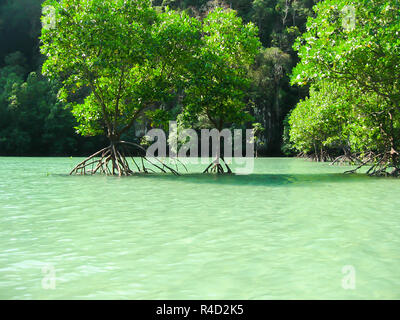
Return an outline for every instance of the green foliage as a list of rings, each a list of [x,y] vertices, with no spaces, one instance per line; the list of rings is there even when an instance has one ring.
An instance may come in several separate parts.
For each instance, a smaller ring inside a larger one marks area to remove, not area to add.
[[[253,85],[250,91],[249,97],[254,106],[254,115],[256,119],[262,123],[268,133],[262,140],[270,150],[278,145],[282,134],[280,128],[285,115],[290,108],[290,104],[286,91],[282,89],[288,81],[287,73],[290,72],[292,63],[290,55],[275,47],[269,48],[262,48],[249,72]]]
[[[139,110],[141,104],[132,93],[136,83],[140,83],[141,66],[151,52],[145,48],[151,37],[151,25],[154,18],[154,13],[150,7],[148,1],[133,2],[115,1],[111,2],[95,1],[82,1],[72,0],[60,2],[50,0],[45,2],[44,6],[52,6],[55,10],[55,28],[43,28],[41,39],[43,44],[40,51],[48,57],[43,67],[44,74],[54,78],[62,76],[63,90],[60,96],[65,102],[69,95],[75,92],[73,88],[88,87],[93,91],[82,103],[73,103],[73,112],[79,123],[78,132],[84,135],[95,135],[103,133],[106,128],[106,135],[114,134],[113,122],[119,120],[125,124],[129,123],[132,115]]]
[[[30,71],[36,68],[39,59],[38,52],[38,37],[40,33],[40,24],[41,4],[44,0],[1,0],[0,5],[0,67],[4,66],[3,63],[6,56],[17,51],[21,52],[23,56],[27,58],[27,62],[34,67],[28,71]]]
[[[274,91],[276,86],[280,87],[282,85],[281,81],[285,78],[285,76],[290,70],[291,64],[291,60],[290,55],[284,52],[280,49],[275,47],[269,48],[262,48],[256,58],[255,63],[250,70],[250,74],[254,84],[256,84],[258,90],[256,98],[260,97],[264,91]]]
[[[281,152],[282,150],[283,155],[288,156],[292,156],[296,154],[296,149],[293,144],[290,140],[290,126],[289,122],[290,114],[291,113],[287,114],[284,120],[284,124],[282,139]]]
[[[400,103],[400,80],[398,76],[400,72],[400,20],[398,16],[400,8],[400,3],[395,1],[377,0],[372,1],[366,0],[349,1],[345,0],[326,0],[316,4],[317,17],[308,19],[307,31],[297,42],[295,47],[299,52],[300,62],[293,72],[292,83],[302,84],[321,79],[333,79],[346,82],[356,86],[367,92],[373,92],[381,96],[391,104],[398,107]],[[355,23],[354,28],[345,28],[344,24],[348,18],[343,13],[349,6],[354,9],[354,15]]]
[[[245,23],[252,21],[259,29],[258,33],[265,48],[273,46],[289,57],[288,66],[283,68],[283,75],[275,87],[269,79],[275,68],[274,62],[267,61],[264,67],[260,66],[258,75],[255,79],[250,72],[251,86],[247,80],[243,87],[235,80],[227,83],[227,87],[238,86],[245,92],[239,100],[254,108],[249,110],[267,131],[263,140],[268,153],[279,148],[283,118],[306,90],[290,88],[286,76],[297,57],[291,47],[295,37],[305,29],[305,20],[311,13],[312,0],[231,0],[227,1],[156,0],[146,10],[152,18],[147,21],[135,15],[132,29],[143,21],[149,28],[141,28],[132,34],[124,35],[118,23],[126,20],[126,11],[121,17],[121,11],[113,11],[112,7],[122,5],[122,0],[112,4],[99,1],[82,1],[81,12],[73,13],[81,1],[63,1],[59,8],[58,1],[47,1],[45,5],[52,5],[57,9],[54,16],[58,19],[55,30],[48,30],[48,40],[67,20],[68,14],[75,16],[71,21],[79,26],[70,34],[55,34],[54,41],[63,41],[65,47],[59,63],[64,63],[67,58],[72,64],[60,72],[52,70],[54,76],[58,77],[64,88],[58,96],[68,103],[80,123],[69,122],[85,135],[107,134],[108,128],[98,107],[98,100],[90,96],[92,92],[87,83],[79,78],[80,50],[87,49],[91,41],[93,51],[101,45],[103,49],[95,65],[95,56],[89,69],[97,77],[104,64],[112,60],[114,65],[107,67],[110,73],[114,73],[111,87],[108,82],[110,74],[101,74],[96,83],[104,93],[104,99],[107,103],[106,112],[113,128],[116,117],[117,134],[131,124],[129,118],[135,110],[141,109],[132,126],[165,126],[167,120],[175,120],[182,107],[183,87],[188,87],[189,73],[195,68],[188,61],[192,56],[201,57],[185,50],[179,54],[189,53],[186,57],[178,56],[179,63],[174,64],[175,71],[167,62],[164,73],[160,73],[161,58],[169,61],[180,51],[170,51],[179,41],[186,50],[191,41],[199,41],[199,35],[194,35],[202,26],[196,25],[218,6],[236,10]],[[0,114],[0,130],[19,125],[9,118],[8,99],[14,83],[18,85],[25,82],[30,71],[36,72],[40,81],[46,81],[39,75],[42,61],[49,57],[40,55],[38,48],[41,25],[40,17],[42,0],[2,0],[0,6],[0,67],[8,54],[20,51],[24,60],[14,63],[14,67],[8,62],[6,69],[14,68],[13,72],[4,69],[0,76],[1,86],[7,86],[8,90],[0,90],[1,107]],[[128,99],[120,99],[120,116],[115,116],[117,78],[121,73],[117,63],[123,62],[124,47],[118,54],[118,60],[111,51],[122,43],[127,44],[133,39],[148,39],[149,43],[137,43],[131,48],[134,56],[139,57],[141,52],[147,62],[127,77],[133,81],[124,83],[130,92]],[[92,138],[82,139],[69,129],[68,139],[73,139],[76,152],[88,153],[101,140]],[[178,10],[186,10],[189,15],[196,16],[196,20],[185,18],[190,26],[180,27],[183,19],[180,14],[167,10],[166,6]],[[13,154],[13,140],[8,140],[9,148],[0,150],[4,154]],[[213,126],[203,114],[197,119],[202,125]],[[188,29],[192,30],[190,41],[180,39]],[[134,139],[134,130],[125,130],[124,135]],[[157,31],[165,19],[169,21],[166,29]],[[64,103],[59,104],[60,114],[66,114]],[[132,9],[138,1],[129,1]],[[60,10],[67,4],[72,6],[67,10]],[[197,48],[202,47],[193,43],[188,47]],[[69,47],[70,41],[74,47],[80,43],[81,48]],[[70,153],[69,149],[63,150],[61,154]],[[88,14],[97,19],[89,21]],[[138,104],[138,96],[145,97]],[[30,150],[29,146],[17,149]],[[38,145],[35,150],[45,150]],[[41,99],[37,94],[31,98]],[[29,139],[20,138],[28,144]],[[69,144],[60,143],[63,147]]]
[[[73,103],[73,113],[79,123],[78,132],[86,136],[104,134],[112,140],[118,140],[120,136],[131,128],[134,122],[144,110],[153,108],[173,97],[173,93],[180,88],[185,80],[183,67],[191,56],[192,47],[200,36],[196,21],[185,14],[168,11],[157,14],[148,0],[130,1],[71,0],[60,2],[49,0],[43,5],[55,7],[56,24],[54,28],[43,28],[41,39],[43,43],[41,50],[48,57],[43,66],[44,73],[51,77],[62,77],[63,89],[60,97],[65,100],[74,92],[73,88],[88,87],[92,91],[82,103],[77,102]]]
[[[74,152],[76,147],[76,140],[72,138],[73,132],[72,128],[74,123],[73,119],[68,112],[64,110],[60,104],[56,100],[56,94],[57,87],[52,83],[33,72],[29,74],[28,78],[25,82],[21,73],[21,66],[9,66],[9,65],[0,70],[1,80],[0,86],[2,93],[0,99],[0,154],[12,154],[16,155],[27,154],[61,154],[65,152]],[[10,58],[6,61],[10,63]]]
[[[310,91],[310,97],[301,101],[292,112],[289,118],[291,143],[298,150],[307,153],[311,152],[316,153],[326,146],[333,148],[342,146],[347,139],[344,128],[349,121],[352,106],[351,101],[348,100],[348,96],[343,94],[340,86],[336,86],[329,83],[319,83],[319,86],[312,87]]]
[[[262,123],[254,123],[252,124],[253,130],[252,128],[253,136],[253,141],[252,141],[255,145],[256,153],[256,157],[258,154],[258,149],[264,145],[264,143],[262,139],[261,140],[262,135],[265,130],[265,128],[260,124]]]
[[[354,88],[346,88],[333,82],[320,82],[311,88],[310,97],[300,102],[291,114],[289,119],[290,127],[290,139],[296,149],[302,152],[315,154],[323,150],[333,153],[349,152],[365,154],[371,151],[376,152],[385,151],[387,139],[385,132],[389,132],[391,123],[385,120],[385,111],[388,107],[387,103],[375,93],[365,94]]]
[[[297,150],[307,153],[314,153],[324,149],[346,149],[352,152],[364,154],[372,152],[382,155],[382,162],[398,167],[400,128],[400,81],[398,75],[400,71],[400,20],[398,16],[400,3],[380,0],[368,1],[361,0],[353,1],[338,1],[326,0],[315,5],[317,16],[308,20],[306,33],[297,41],[295,47],[299,52],[300,62],[294,70],[291,83],[303,85],[311,82],[310,97],[300,102],[292,113],[290,119],[290,137]],[[354,21],[347,21],[349,12],[355,12]]]
[[[243,24],[242,19],[236,15],[236,11],[217,8],[207,15],[202,24],[203,35],[197,58],[195,59],[191,69],[192,73],[191,84],[186,91],[187,97],[183,115],[185,120],[194,123],[201,116],[206,116],[216,129],[222,130],[224,124],[238,124],[251,120],[250,116],[245,110],[245,90],[249,85],[248,68],[253,62],[260,45],[257,35],[257,28],[251,23]]]

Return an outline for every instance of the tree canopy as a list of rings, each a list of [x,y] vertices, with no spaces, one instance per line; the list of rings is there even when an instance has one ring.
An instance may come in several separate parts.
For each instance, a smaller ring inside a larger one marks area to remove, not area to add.
[[[44,75],[56,77],[63,76],[63,85],[60,97],[66,102],[69,96],[81,88],[90,88],[90,93],[82,103],[74,102],[72,111],[79,123],[78,131],[85,135],[95,135],[105,133],[109,139],[117,141],[128,130],[143,111],[169,98],[171,93],[180,85],[182,74],[182,67],[190,56],[192,44],[199,36],[195,21],[185,14],[168,11],[158,16],[148,0],[138,1],[80,1],[71,0],[63,2],[47,1],[44,5],[55,7],[56,23],[55,28],[44,28],[42,35],[42,52],[48,57],[43,66]]]
[[[307,93],[306,89],[290,87],[287,75],[296,61],[296,54],[291,47],[296,37],[305,30],[305,22],[308,16],[313,14],[311,9],[314,0],[298,0],[294,1],[278,0],[259,1],[255,0],[197,1],[187,0],[153,0],[151,9],[159,19],[168,6],[177,12],[185,11],[186,15],[201,21],[216,7],[235,10],[245,25],[250,21],[257,27],[262,45],[268,50],[271,46],[280,50],[274,51],[279,55],[272,59],[263,60],[264,48],[257,63],[257,72],[250,72],[250,87],[245,90],[244,99],[247,103],[245,110],[265,127],[265,132],[260,138],[264,143],[260,145],[260,154],[276,154],[280,152],[281,135],[283,128],[283,119],[296,102]],[[81,138],[73,128],[78,126],[78,131],[84,130],[68,110],[73,107],[77,116],[84,100],[91,90],[79,80],[82,85],[66,96],[60,95],[68,102],[57,102],[59,110],[53,121],[58,124],[68,119],[61,135],[59,131],[51,133],[69,141],[53,141],[50,147],[47,143],[41,143],[42,139],[34,139],[42,133],[23,129],[27,138],[21,140],[20,147],[16,148],[15,141],[8,133],[20,126],[15,122],[18,117],[11,116],[10,100],[11,90],[3,91],[4,99],[0,101],[0,113],[8,119],[0,134],[1,143],[0,154],[49,155],[58,155],[87,154],[103,143],[101,136]],[[23,71],[19,79],[25,83],[30,73],[35,72],[41,82],[48,82],[48,77],[41,74],[42,64],[46,57],[39,53],[41,25],[40,18],[43,0],[1,0],[0,5],[0,40],[2,44],[0,51],[0,69],[4,68],[1,81],[19,82],[6,72],[11,70],[5,60],[8,55],[20,52],[21,59],[16,60],[19,67]],[[158,126],[176,118],[183,106],[182,101],[183,96],[174,93],[169,96],[163,94],[162,108],[154,106],[142,110],[142,115],[124,135],[134,138],[133,131],[139,130],[143,134],[154,126]],[[279,81],[271,80],[270,75],[275,72],[274,61],[280,61],[279,54],[286,61]],[[99,130],[108,130],[96,120],[88,124],[86,134],[94,135]],[[59,86],[63,86],[62,82],[52,81],[51,101],[55,101]],[[176,78],[164,82],[165,87],[178,87],[184,85],[175,82]],[[68,75],[65,71],[61,80],[65,80]],[[35,141],[35,146],[31,147],[30,141]],[[68,84],[68,88],[73,89],[73,84]],[[251,127],[251,123],[247,123],[246,127]],[[41,99],[38,94],[34,99]],[[46,107],[40,112],[46,112]],[[160,76],[157,81],[162,82]],[[182,92],[181,88],[176,90]]]
[[[315,8],[317,16],[307,21],[307,31],[296,41],[295,48],[299,51],[300,62],[293,71],[292,83],[302,85],[311,84],[310,98],[300,102],[291,115],[292,139],[297,149],[304,152],[321,152],[322,145],[330,147],[338,141],[340,147],[346,146],[349,150],[360,153],[360,163],[373,162],[371,174],[386,174],[391,166],[393,175],[397,175],[399,170],[400,98],[400,30],[400,20],[398,16],[400,6],[398,2],[380,0],[366,1],[326,0],[317,4]]]
[[[234,10],[218,8],[212,11],[201,21],[183,12],[177,12],[167,8],[161,11],[155,9],[148,0],[134,2],[121,0],[106,2],[98,0],[71,0],[61,1],[49,0],[44,3],[45,8],[41,50],[47,58],[43,65],[43,74],[55,79],[61,79],[62,87],[58,97],[65,102],[79,90],[89,91],[83,99],[72,103],[72,111],[79,124],[77,128],[79,133],[89,136],[105,134],[112,144],[101,157],[113,162],[113,174],[117,168],[119,174],[130,172],[125,167],[123,152],[117,145],[126,144],[120,139],[142,116],[158,118],[165,114],[168,101],[175,99],[183,94],[185,102],[184,114],[192,118],[204,113],[217,129],[221,130],[225,123],[241,123],[249,118],[245,112],[244,90],[249,83],[248,69],[260,47],[256,27],[250,23],[244,25]],[[86,161],[75,169],[85,171]],[[98,169],[103,168],[100,161]]]
[[[250,84],[248,69],[253,62],[261,44],[257,38],[257,28],[252,24],[243,24],[242,19],[236,15],[236,11],[219,9],[210,12],[204,19],[202,28],[203,36],[198,55],[193,64],[191,83],[186,91],[187,97],[183,115],[190,121],[196,120],[204,115],[215,128],[221,131],[226,123],[234,123],[239,124],[250,119],[248,114],[245,110],[245,90]]]

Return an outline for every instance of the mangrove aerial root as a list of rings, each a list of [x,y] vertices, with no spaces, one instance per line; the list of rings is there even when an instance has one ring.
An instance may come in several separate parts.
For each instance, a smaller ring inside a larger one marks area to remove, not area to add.
[[[208,165],[208,167],[202,172],[205,173],[209,173],[228,174],[232,174],[232,171],[228,164],[225,161],[223,157],[220,158],[224,163],[226,168],[227,169],[224,169],[220,162],[218,158]]]
[[[397,160],[397,156],[394,157],[392,153],[387,152],[385,153],[375,154],[371,153],[366,156],[356,168],[345,172],[347,174],[351,174],[355,173],[360,169],[365,166],[369,165],[370,166],[366,172],[370,176],[391,176],[398,177],[400,174],[400,164]]]
[[[135,160],[133,154],[138,149],[145,154],[146,150],[139,145],[134,143],[123,141],[119,141],[113,143],[109,146],[98,151],[87,158],[74,167],[70,173],[70,175],[74,174],[81,175],[93,175],[97,173],[108,175],[128,176],[137,173],[147,173],[160,171],[164,173],[172,173],[179,176],[178,170],[172,168],[157,158],[148,158],[144,155],[140,155],[140,164]]]

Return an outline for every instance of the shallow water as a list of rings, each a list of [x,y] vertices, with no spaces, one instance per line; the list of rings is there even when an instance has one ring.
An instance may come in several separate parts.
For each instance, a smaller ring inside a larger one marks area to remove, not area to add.
[[[96,299],[291,299],[382,299],[400,299],[400,180],[341,174],[347,168],[297,159],[272,158],[256,160],[254,174],[247,176],[219,176],[194,173],[181,176],[155,175],[121,178],[100,176],[88,177],[65,175],[80,159],[62,158],[0,158],[0,299]],[[201,165],[191,169],[200,173]]]

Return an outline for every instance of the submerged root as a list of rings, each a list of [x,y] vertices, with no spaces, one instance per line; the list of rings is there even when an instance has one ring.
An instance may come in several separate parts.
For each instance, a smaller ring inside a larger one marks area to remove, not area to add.
[[[366,172],[367,175],[372,176],[385,176],[400,177],[400,154],[393,150],[391,150],[386,152],[378,153],[371,151],[365,154],[345,152],[346,153],[333,159],[328,153],[312,154],[308,154],[302,153],[298,155],[298,157],[305,158],[315,161],[331,161],[330,165],[355,165],[355,168],[344,172],[346,174],[353,174],[358,172],[361,168],[369,166]]]
[[[358,165],[362,163],[363,161],[360,157],[360,155],[358,154],[352,154],[346,153],[346,154],[338,156],[339,157],[334,158],[330,165],[346,165],[353,164]],[[364,157],[369,157],[372,155],[370,154]]]
[[[146,150],[139,145],[134,143],[123,141],[118,141],[105,148],[98,151],[90,156],[73,168],[70,174],[85,175],[93,175],[97,173],[108,175],[128,176],[138,173],[146,173],[155,172],[158,170],[164,173],[172,173],[179,176],[178,168],[175,170],[157,158],[152,158],[150,159],[145,156]],[[138,163],[133,156],[138,149],[141,151],[140,162]]]
[[[320,162],[328,162],[336,160],[332,158],[333,157],[326,152],[316,153],[307,154],[309,153],[307,153],[302,152],[296,156],[299,158],[303,158],[311,161]]]
[[[367,175],[372,176],[391,176],[396,177],[400,176],[400,168],[393,164],[392,158],[390,153],[373,154],[371,153],[364,158],[358,166],[354,169],[346,171],[345,174],[351,174],[355,173],[363,167],[368,165],[370,166],[366,173]]]
[[[219,158],[221,159],[225,165],[226,169],[224,169],[220,162],[218,158],[211,163],[209,165],[203,172],[204,173],[209,173],[228,174],[232,174],[232,171],[229,166],[225,161],[223,157]]]

